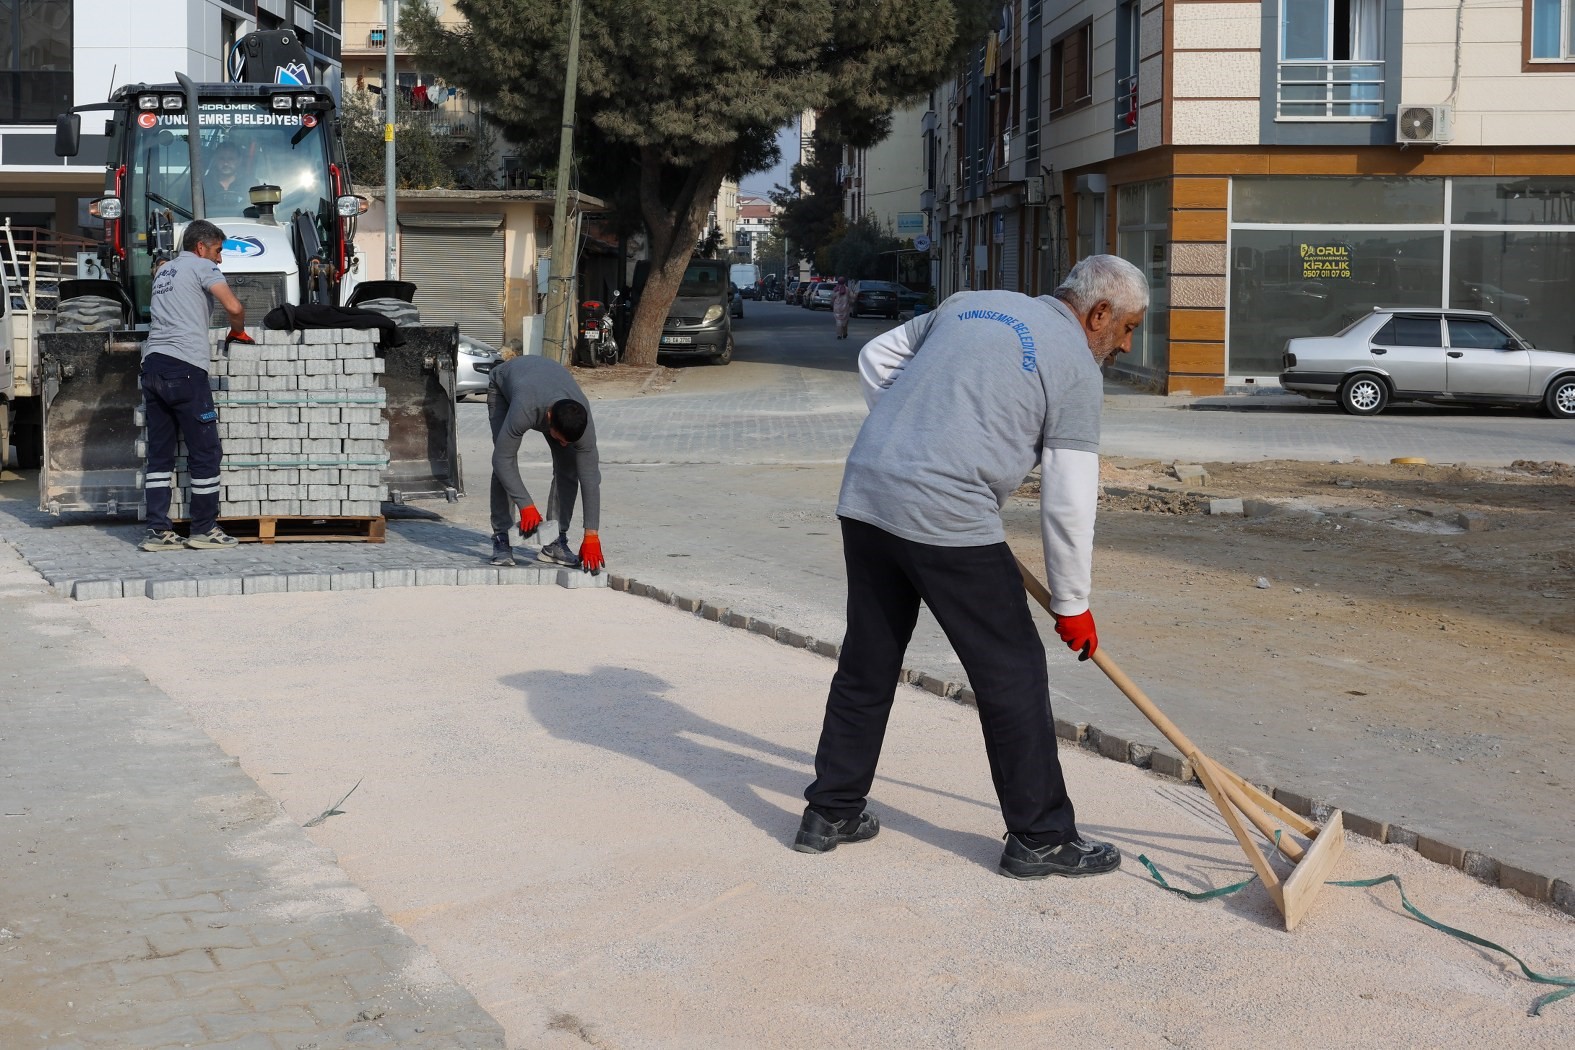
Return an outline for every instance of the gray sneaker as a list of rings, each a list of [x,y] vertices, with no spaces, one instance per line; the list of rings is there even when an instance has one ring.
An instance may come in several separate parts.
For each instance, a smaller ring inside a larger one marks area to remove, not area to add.
[[[490,563],[495,566],[512,566],[516,565],[509,540],[509,535],[506,531],[502,533],[494,533],[492,538],[493,550]]]
[[[181,550],[185,548],[185,539],[172,530],[159,530],[149,529],[139,545],[140,550],[150,552]]]
[[[220,527],[216,526],[204,534],[191,536],[186,542],[186,546],[193,549],[229,549],[238,545],[238,541],[224,532]]]
[[[541,560],[573,568],[580,566],[580,560],[570,549],[566,541],[562,536],[550,543],[543,546],[537,556]]]

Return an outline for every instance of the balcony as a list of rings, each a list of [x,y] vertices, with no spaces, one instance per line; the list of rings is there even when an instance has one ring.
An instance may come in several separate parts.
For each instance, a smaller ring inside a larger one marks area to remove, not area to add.
[[[1027,168],[1027,133],[1018,128],[1012,128],[1003,133],[1000,137],[996,162],[993,166],[991,173],[992,186],[997,187],[1023,182]]]
[[[1384,118],[1385,71],[1383,61],[1315,61],[1278,64],[1277,119],[1288,121],[1324,121],[1376,122]]]
[[[404,115],[413,120],[426,124],[433,134],[442,137],[469,138],[475,134],[479,113],[478,107],[464,93],[455,93],[441,103],[421,105],[407,89],[402,91],[399,105]]]
[[[370,22],[348,22],[343,23],[342,54],[346,56],[378,54],[383,54],[386,50],[386,23],[382,21]],[[396,35],[395,44],[396,54],[409,55],[414,51],[401,36]]]

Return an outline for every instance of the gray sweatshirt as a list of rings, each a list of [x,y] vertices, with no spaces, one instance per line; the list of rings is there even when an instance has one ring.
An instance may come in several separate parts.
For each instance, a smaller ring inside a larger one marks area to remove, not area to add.
[[[560,446],[548,435],[547,412],[556,401],[569,398],[589,408],[588,400],[566,368],[547,357],[520,356],[498,365],[491,374],[492,395],[506,403],[505,414],[494,435],[493,473],[517,508],[533,504],[519,471],[518,454],[523,435],[532,430],[543,433],[553,458],[555,476],[562,494],[576,479],[583,502],[583,520],[586,531],[599,531],[600,499],[600,471],[593,419],[588,418],[584,434],[566,447]]]

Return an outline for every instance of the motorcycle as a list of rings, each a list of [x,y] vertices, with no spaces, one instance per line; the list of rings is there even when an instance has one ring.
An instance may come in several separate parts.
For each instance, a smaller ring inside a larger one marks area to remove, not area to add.
[[[611,308],[600,300],[587,300],[580,303],[579,320],[579,336],[576,349],[577,363],[590,367],[618,364],[622,357],[622,352],[615,334]]]

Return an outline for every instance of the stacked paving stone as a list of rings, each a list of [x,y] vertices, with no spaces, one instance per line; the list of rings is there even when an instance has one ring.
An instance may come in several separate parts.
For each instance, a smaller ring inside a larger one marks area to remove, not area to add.
[[[217,332],[210,375],[223,450],[219,517],[238,518],[298,516],[319,517],[376,517],[387,494],[382,478],[387,462],[388,423],[382,418],[386,396],[377,379],[385,364],[376,354],[377,331],[314,329],[297,332],[247,329],[257,343],[223,345],[223,331]],[[189,518],[190,482],[185,441],[179,443],[171,517]],[[139,453],[146,453],[146,430]]]

